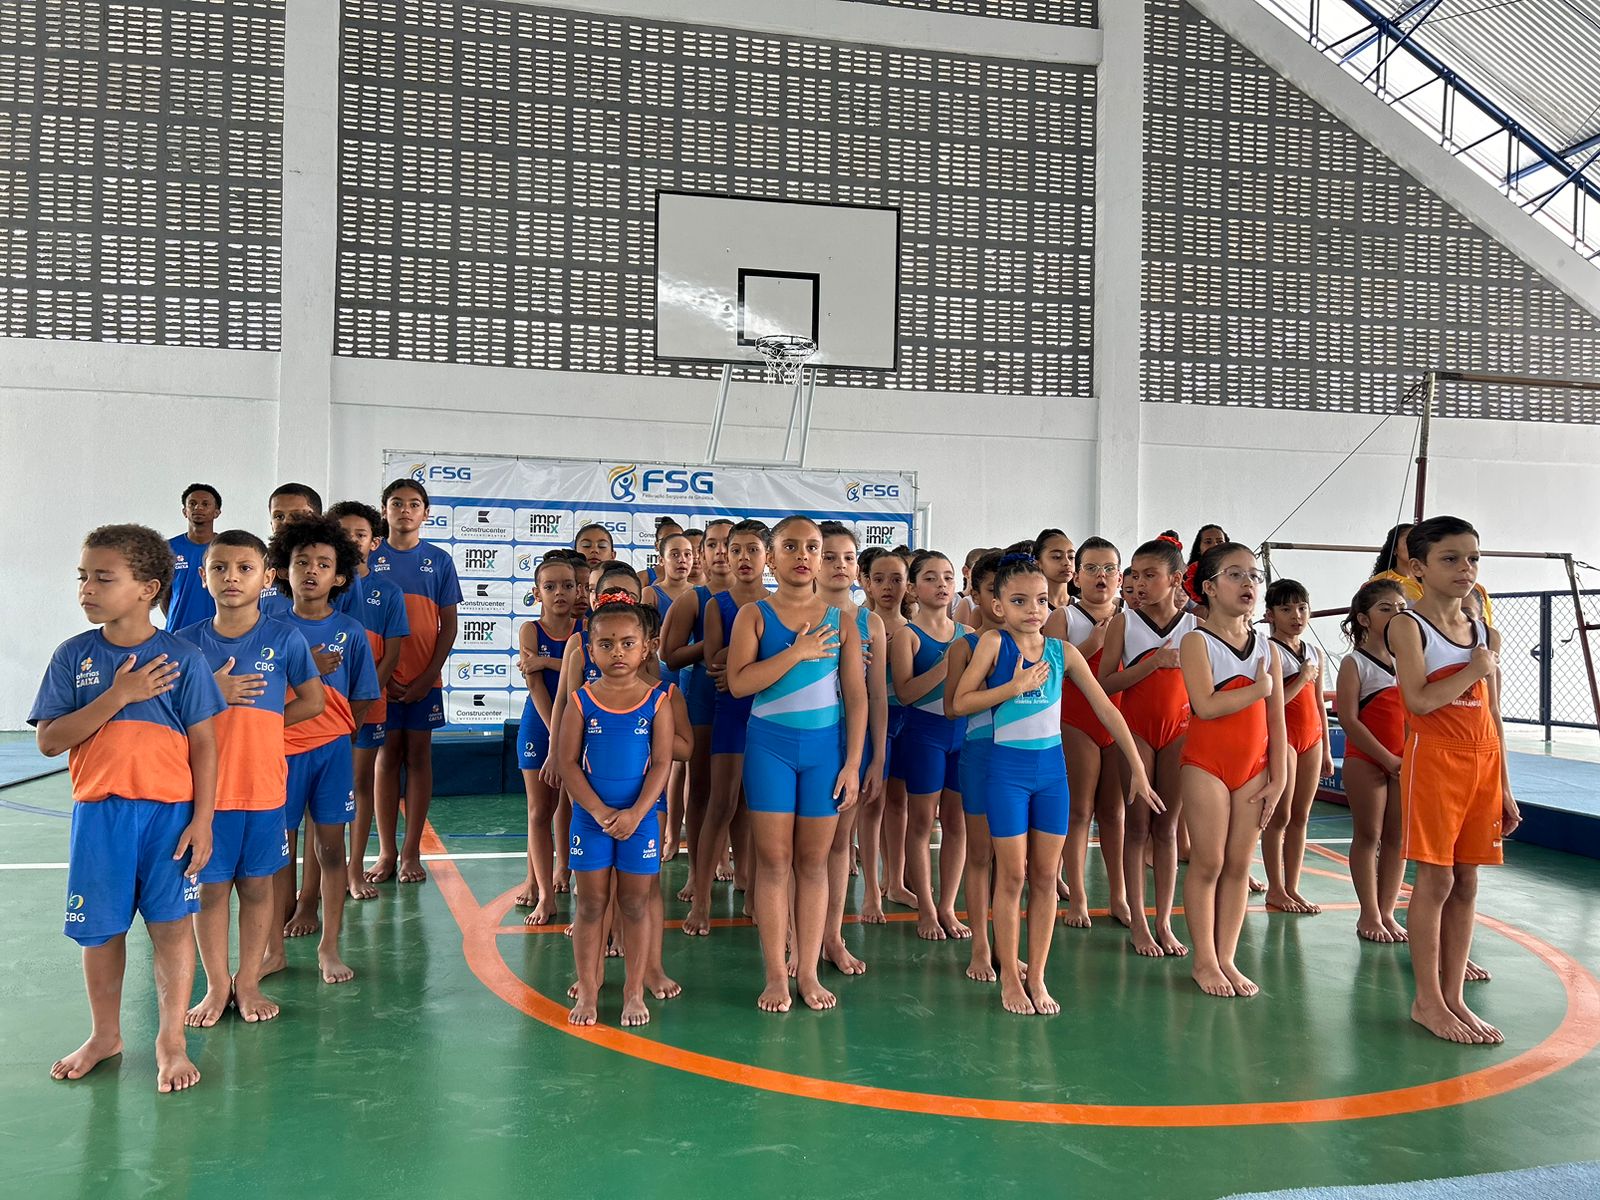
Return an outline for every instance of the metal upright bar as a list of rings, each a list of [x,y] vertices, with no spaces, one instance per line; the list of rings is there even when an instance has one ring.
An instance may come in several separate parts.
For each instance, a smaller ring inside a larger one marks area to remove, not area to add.
[[[1438,372],[1430,371],[1425,374],[1419,433],[1414,520],[1420,522],[1424,516],[1431,418],[1437,393]]]
[[[724,363],[717,401],[714,409],[709,438],[707,463],[715,463],[718,459],[718,450],[721,433],[725,417],[733,367],[732,363]]]
[[[1600,683],[1596,677],[1594,661],[1588,634],[1595,629],[1600,629],[1600,625],[1590,625],[1587,621],[1583,610],[1574,561],[1570,553],[1562,556],[1565,566],[1574,607],[1576,626],[1576,634],[1580,641],[1590,691],[1591,701],[1597,724],[1600,728]]]

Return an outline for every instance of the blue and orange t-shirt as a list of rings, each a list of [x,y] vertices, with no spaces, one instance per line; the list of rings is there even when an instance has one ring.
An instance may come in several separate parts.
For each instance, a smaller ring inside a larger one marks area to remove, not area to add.
[[[289,688],[300,687],[318,674],[303,634],[283,621],[260,616],[250,632],[235,638],[220,636],[209,619],[180,630],[178,635],[201,649],[213,674],[233,658],[232,675],[260,674],[266,690],[249,704],[230,705],[217,717],[218,760],[216,811],[267,811],[284,805],[287,774],[284,715]]]
[[[204,545],[194,542],[184,533],[167,540],[174,556],[174,572],[168,605],[166,627],[168,631],[179,632],[199,621],[211,619],[215,614],[215,603],[205,586],[204,558],[209,544]]]
[[[405,597],[405,606],[411,632],[402,650],[393,678],[403,686],[416,681],[431,661],[438,643],[441,610],[460,604],[462,595],[453,560],[445,550],[426,541],[419,541],[417,546],[409,550],[399,550],[385,543],[373,551],[369,560],[369,568],[400,588]],[[442,687],[442,678],[435,678],[431,686]]]
[[[335,669],[321,677],[327,693],[325,710],[318,716],[289,727],[284,732],[285,750],[291,756],[313,750],[356,731],[351,705],[356,702],[375,700],[380,694],[375,666],[365,634],[359,622],[346,614],[335,612],[319,621],[302,618],[291,611],[280,620],[299,632],[311,648],[322,647],[340,654],[340,663]]]
[[[336,610],[352,617],[363,625],[375,665],[381,661],[390,640],[408,638],[410,631],[404,595],[394,583],[369,571],[369,575],[356,577],[334,603]],[[386,717],[386,700],[381,694],[366,712],[364,725],[382,724]]]
[[[183,804],[194,800],[187,731],[221,713],[226,706],[201,652],[194,645],[166,631],[156,631],[152,637],[135,647],[114,646],[97,627],[65,641],[53,653],[27,721],[32,725],[66,716],[93,702],[112,687],[118,669],[132,655],[137,670],[161,654],[180,667],[172,690],[153,698],[127,705],[91,736],[69,751],[69,771],[74,801],[91,802],[113,797]]]

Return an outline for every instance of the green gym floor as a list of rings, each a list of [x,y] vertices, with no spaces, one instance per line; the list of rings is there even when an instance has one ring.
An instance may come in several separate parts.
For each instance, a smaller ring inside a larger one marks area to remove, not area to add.
[[[1356,940],[1343,810],[1318,806],[1308,892],[1330,910],[1310,918],[1265,913],[1253,902],[1239,963],[1264,989],[1253,1001],[1207,999],[1191,984],[1185,961],[1138,959],[1108,918],[1086,933],[1058,927],[1049,971],[1061,1016],[1020,1018],[1002,1012],[994,988],[964,978],[965,946],[918,941],[911,921],[846,929],[869,974],[832,980],[841,1004],[829,1013],[760,1014],[757,937],[720,884],[713,936],[690,941],[675,928],[684,906],[669,899],[665,964],[686,989],[638,1032],[618,1029],[621,961],[611,960],[598,1030],[575,1034],[564,1022],[572,952],[561,932],[525,932],[510,896],[523,875],[520,796],[440,799],[431,817],[444,853],[425,886],[384,886],[380,899],[347,907],[345,956],[359,976],[342,988],[319,983],[311,937],[290,943],[290,971],[269,980],[284,1015],[254,1027],[231,1016],[188,1040],[204,1081],[193,1091],[162,1097],[154,1091],[154,1005],[147,940],[134,930],[124,1005],[125,1054],[75,1084],[50,1081],[47,1065],[84,1038],[88,1020],[76,950],[60,933],[69,800],[64,774],[0,792],[0,899],[10,923],[1,958],[0,1115],[9,1191],[21,1196],[437,1194],[740,1196],[762,1191],[803,1196],[1012,1193],[1208,1198],[1269,1188],[1411,1180],[1600,1158],[1600,987],[1600,872],[1591,860],[1511,845],[1506,868],[1485,873],[1476,956],[1495,976],[1470,988],[1477,1010],[1506,1030],[1504,1047],[1455,1047],[1429,1038],[1406,1019],[1410,971],[1405,949]],[[666,871],[673,893],[686,875],[682,857]]]

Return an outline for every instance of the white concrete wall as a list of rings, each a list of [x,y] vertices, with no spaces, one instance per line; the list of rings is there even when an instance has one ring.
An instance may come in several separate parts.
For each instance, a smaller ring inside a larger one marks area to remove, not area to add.
[[[273,354],[0,339],[0,477],[6,484],[7,502],[0,506],[0,544],[8,567],[0,602],[0,729],[21,729],[52,648],[85,625],[76,603],[76,570],[81,539],[90,528],[104,523],[134,521],[151,525],[171,536],[185,529],[179,497],[188,482],[212,482],[224,493],[223,526],[233,523],[260,530],[265,524],[265,500],[275,468],[276,358]]]

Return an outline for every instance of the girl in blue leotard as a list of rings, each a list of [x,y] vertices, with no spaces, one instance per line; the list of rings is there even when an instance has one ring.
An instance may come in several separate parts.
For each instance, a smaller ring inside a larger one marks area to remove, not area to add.
[[[671,606],[677,599],[694,590],[688,579],[694,560],[693,548],[687,537],[672,524],[672,528],[659,528],[657,547],[658,565],[654,579],[643,591],[641,600],[655,608],[659,619],[658,629],[663,626]],[[667,832],[663,852],[666,862],[676,858],[679,836],[683,823],[687,766],[674,765],[668,787]],[[659,664],[660,678],[687,690],[687,680],[678,670],[667,663],[663,654]]]
[[[858,833],[866,882],[861,919],[866,924],[884,924],[883,899],[906,905],[914,899],[905,886],[905,853],[906,795],[904,779],[896,777],[894,746],[904,719],[904,710],[890,687],[887,699],[887,745],[885,753],[885,781],[881,801],[874,799],[859,816]],[[884,625],[886,653],[898,633],[906,627],[907,583],[906,561],[879,546],[863,551],[859,560],[870,609]],[[880,842],[882,849],[882,873],[880,869]]]
[[[789,931],[790,880],[793,876],[796,924],[793,952],[799,996],[811,1009],[833,1008],[837,998],[821,985],[817,974],[828,899],[827,864],[839,813],[855,805],[867,718],[866,691],[857,626],[816,592],[822,549],[821,528],[808,517],[786,517],[773,532],[772,568],[778,584],[775,595],[741,609],[734,623],[726,662],[729,693],[752,700],[743,774],[755,850],[755,908],[765,965],[765,986],[756,1003],[765,1012],[787,1012],[791,1002],[785,954]]]
[[[735,850],[735,890],[748,889],[751,860],[739,807],[750,699],[729,692],[726,677],[729,636],[741,607],[763,600],[768,594],[764,580],[770,533],[764,522],[750,519],[734,525],[728,536],[728,558],[732,586],[715,594],[705,610],[702,656],[716,690],[711,733],[709,801],[696,855],[691,908],[682,926],[686,935],[708,935],[713,882],[732,831]]]
[[[528,823],[528,875],[515,903],[533,908],[525,923],[536,926],[554,921],[556,911],[553,871],[555,850],[552,840],[552,822],[559,793],[541,778],[540,772],[550,755],[551,706],[558,689],[564,647],[575,626],[576,574],[564,551],[556,551],[541,561],[535,571],[534,588],[540,604],[540,618],[526,623],[520,631],[518,665],[529,692],[518,729],[518,756],[527,799]]]
[[[850,881],[853,834],[864,810],[874,804],[881,808],[887,740],[887,647],[882,620],[870,610],[853,605],[851,594],[858,575],[857,540],[847,524],[825,520],[821,526],[823,538],[821,574],[818,579],[818,595],[848,618],[853,617],[861,643],[868,703],[868,729],[860,777],[860,797],[856,805],[840,814],[828,860],[829,898],[821,956],[846,976],[865,973],[867,965],[849,951],[843,939],[843,914]]]
[[[891,649],[890,670],[896,696],[903,706],[904,724],[897,746],[897,774],[904,779],[907,795],[907,824],[905,842],[906,877],[918,911],[917,936],[927,940],[970,937],[970,929],[956,918],[956,905],[966,853],[959,776],[959,756],[965,732],[965,719],[945,716],[947,649],[966,629],[950,619],[949,604],[955,585],[955,568],[944,554],[922,550],[912,559],[909,575],[917,610]],[[939,889],[936,904],[932,886],[929,842],[936,812],[940,820]]]
[[[1158,805],[1127,726],[1077,649],[1060,640],[1043,636],[1042,628],[1049,613],[1049,584],[1035,560],[1027,554],[1008,554],[1001,560],[994,583],[1002,628],[982,634],[960,681],[952,708],[957,715],[972,716],[988,709],[994,723],[985,802],[995,859],[994,927],[1003,1007],[1018,1014],[1056,1014],[1061,1008],[1048,991],[1045,974],[1056,912],[1056,884],[1070,808],[1059,721],[1062,685],[1068,679],[1078,686],[1129,762],[1128,802]],[[1029,974],[1024,986],[1017,954],[1021,890],[1025,875],[1029,886]]]
[[[685,805],[686,840],[690,862],[689,878],[677,898],[691,902],[700,835],[710,796],[711,736],[716,690],[703,660],[705,612],[714,594],[727,589],[733,581],[728,571],[728,535],[735,522],[724,518],[708,522],[703,538],[703,548],[697,561],[704,579],[677,598],[667,612],[662,634],[662,656],[670,669],[679,669],[692,725],[693,749],[689,763]]]
[[[574,803],[570,853],[578,890],[572,943],[579,984],[569,1021],[581,1025],[595,1024],[603,969],[604,924],[613,884],[616,889],[626,955],[621,1023],[626,1026],[644,1025],[651,1018],[643,996],[649,963],[650,897],[660,871],[660,834],[652,812],[665,785],[672,757],[673,713],[665,689],[639,677],[651,644],[636,604],[609,600],[595,608],[590,625],[590,654],[600,674],[573,694],[569,716],[559,727],[557,758]]]

